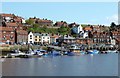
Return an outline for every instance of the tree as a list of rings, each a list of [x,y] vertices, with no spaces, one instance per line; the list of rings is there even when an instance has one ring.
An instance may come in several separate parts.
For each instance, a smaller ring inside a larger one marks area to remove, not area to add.
[[[116,25],[113,21],[111,24],[111,27],[115,27]]]
[[[37,24],[33,24],[33,28],[38,28],[40,26]]]
[[[26,24],[33,25],[34,24],[34,20],[30,19],[28,19],[27,21],[26,19]]]
[[[61,26],[58,30],[59,33],[63,35],[69,34],[70,30],[70,28],[69,27]]]

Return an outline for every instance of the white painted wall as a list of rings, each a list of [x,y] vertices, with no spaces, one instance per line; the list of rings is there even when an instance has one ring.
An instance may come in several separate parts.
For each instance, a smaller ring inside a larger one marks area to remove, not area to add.
[[[34,36],[32,32],[31,31],[28,35],[28,43],[32,42],[33,44],[34,42]],[[33,37],[30,37],[31,36]]]
[[[83,28],[80,24],[78,27],[78,33],[81,31],[83,31]]]
[[[83,38],[89,37],[88,36],[88,32],[86,32],[83,34]]]
[[[41,36],[41,43],[43,44],[44,41],[49,43],[50,45],[50,36]]]

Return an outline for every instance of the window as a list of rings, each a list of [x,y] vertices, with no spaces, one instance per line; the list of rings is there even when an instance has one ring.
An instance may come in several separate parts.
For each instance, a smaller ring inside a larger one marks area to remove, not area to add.
[[[49,37],[48,38],[49,40]]]
[[[37,41],[37,39],[34,40]]]
[[[94,42],[96,42],[96,39],[94,39]]]
[[[32,43],[32,41],[29,42]]]
[[[32,39],[31,37],[30,39]]]
[[[37,38],[37,36],[34,37]]]
[[[32,35],[29,36],[32,37]]]
[[[42,38],[45,39],[45,37]]]

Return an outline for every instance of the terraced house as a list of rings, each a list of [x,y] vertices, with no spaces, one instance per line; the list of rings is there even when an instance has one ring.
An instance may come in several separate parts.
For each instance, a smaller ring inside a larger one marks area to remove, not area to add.
[[[24,18],[17,16],[16,16],[13,14],[0,14],[0,22],[2,23],[0,27],[2,28],[0,29],[2,34],[1,33],[1,38],[2,38],[0,42],[9,43],[10,44],[22,42],[26,42],[27,40],[27,34],[28,36],[27,31],[23,30],[23,23],[25,23],[25,22]]]
[[[12,28],[6,27],[2,27],[1,25],[0,30],[0,42],[11,44],[15,43],[15,32]]]
[[[30,32],[28,35],[28,43],[33,44],[50,44],[50,37],[48,33],[34,33]]]

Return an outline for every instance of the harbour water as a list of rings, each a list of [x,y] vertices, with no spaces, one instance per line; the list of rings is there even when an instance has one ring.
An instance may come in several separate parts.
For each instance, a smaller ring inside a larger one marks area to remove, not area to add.
[[[116,53],[112,53],[110,54],[97,54],[93,55],[87,54],[89,55],[72,56],[59,56],[51,57],[53,56],[48,57],[34,58],[5,58],[4,62],[2,64],[2,75],[5,76],[118,76],[118,54]]]

